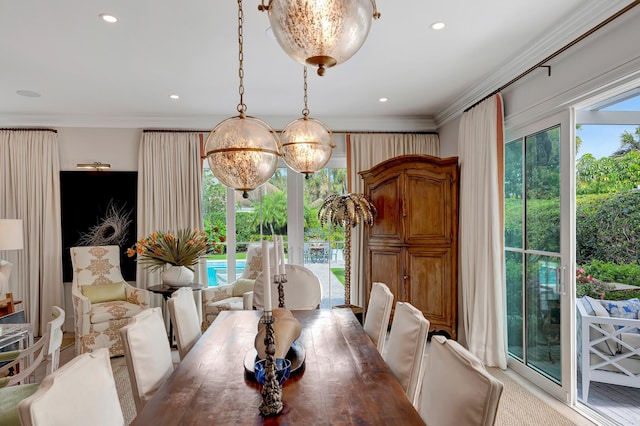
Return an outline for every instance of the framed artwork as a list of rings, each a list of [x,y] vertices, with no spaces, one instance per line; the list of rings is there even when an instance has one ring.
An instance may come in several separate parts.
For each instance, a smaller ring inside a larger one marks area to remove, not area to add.
[[[124,280],[135,281],[136,277],[135,259],[126,256],[126,250],[136,243],[137,172],[85,171],[60,171],[63,261],[63,278],[66,283],[72,281],[73,277],[70,254],[70,248],[76,246],[119,245],[121,255],[120,262]]]

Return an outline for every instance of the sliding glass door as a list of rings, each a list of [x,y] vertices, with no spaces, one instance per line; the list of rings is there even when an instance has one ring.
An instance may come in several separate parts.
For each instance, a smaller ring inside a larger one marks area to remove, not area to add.
[[[570,271],[573,267],[573,222],[572,215],[574,198],[571,194],[573,147],[569,112],[536,123],[509,134],[505,148],[505,257],[507,296],[507,329],[510,366],[537,384],[565,401],[570,401],[572,364],[571,343],[572,304],[568,287],[572,286]]]

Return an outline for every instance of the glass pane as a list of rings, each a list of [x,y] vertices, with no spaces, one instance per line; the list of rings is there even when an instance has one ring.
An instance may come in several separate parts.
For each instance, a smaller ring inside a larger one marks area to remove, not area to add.
[[[318,211],[324,200],[331,194],[345,194],[347,190],[346,168],[325,168],[313,174],[309,178],[304,180],[304,260],[304,265],[317,274],[323,285],[323,299],[320,307],[324,308],[344,304],[344,229],[330,224],[321,227],[318,217]]]
[[[504,179],[505,211],[505,247],[523,248],[522,234],[522,229],[523,225],[522,221],[523,215],[523,150],[522,152],[523,142],[522,138],[508,143],[505,147],[505,175]]]
[[[506,265],[506,280],[507,320],[508,344],[509,353],[514,357],[522,361],[524,356],[523,351],[523,296],[522,292],[523,284],[523,267],[522,254],[518,252],[512,252],[508,251],[505,253]]]
[[[560,324],[560,295],[555,292],[556,280],[556,269],[559,265],[559,258],[555,257],[534,255],[528,254],[526,258],[526,322],[527,344],[526,354],[527,364],[560,384],[561,379]]]
[[[219,285],[216,270],[214,267],[214,262],[225,262],[226,254],[226,212],[225,208],[226,202],[226,187],[219,182],[208,167],[205,167],[203,171],[203,216],[205,231],[209,240],[214,243],[207,256],[208,286],[214,286]],[[226,268],[225,270],[224,282],[226,280]]]
[[[555,252],[560,252],[560,166],[559,149],[560,145],[559,134],[560,127],[557,126],[525,138],[526,162],[526,249],[533,250]]]

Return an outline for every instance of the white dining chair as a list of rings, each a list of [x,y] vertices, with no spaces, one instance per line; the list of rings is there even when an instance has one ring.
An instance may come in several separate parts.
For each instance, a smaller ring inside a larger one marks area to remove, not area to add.
[[[431,426],[475,425],[482,426],[490,426],[494,424],[499,403],[503,388],[503,384],[488,373],[482,362],[464,347],[454,340],[449,340],[442,336],[433,336],[425,369],[421,390],[416,408],[425,423]]]
[[[430,323],[420,311],[407,302],[396,302],[394,317],[389,335],[388,345],[384,358],[386,362],[402,386],[410,401],[415,404],[417,396],[418,385],[420,378],[423,356],[425,349]]]
[[[193,295],[193,290],[189,287],[183,287],[173,293],[171,297],[167,302],[171,321],[173,324],[173,328],[180,358],[182,360],[201,336],[201,329],[195,301]]]
[[[42,382],[38,390],[32,395],[22,400],[18,405],[18,411],[22,426],[48,426],[52,425],[81,426],[87,425],[98,426],[124,426],[124,421],[111,366],[108,348],[101,348],[88,353],[77,356],[62,367],[46,377]]]
[[[292,310],[306,310],[318,308],[322,299],[322,285],[318,276],[309,269],[303,266],[290,264],[286,264],[285,269],[287,277],[287,282],[283,284],[283,288],[285,301],[285,308]],[[261,271],[255,281],[253,295],[253,308],[259,310],[263,309],[264,299],[264,278]],[[272,304],[273,307],[278,307],[279,303],[277,287],[274,285],[271,292]]]
[[[389,323],[390,315],[394,296],[385,284],[377,282],[373,282],[363,327],[366,333],[377,347],[378,351],[382,354]]]
[[[170,347],[163,318],[160,308],[150,308],[136,315],[129,324],[120,330],[124,349],[124,353],[128,370],[135,403],[139,413],[142,409],[173,371],[173,364]]]

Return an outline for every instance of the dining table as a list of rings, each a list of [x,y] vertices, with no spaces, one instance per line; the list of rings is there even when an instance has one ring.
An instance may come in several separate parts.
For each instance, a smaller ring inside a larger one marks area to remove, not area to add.
[[[185,425],[424,425],[423,421],[392,372],[350,309],[344,308],[291,311],[293,315],[300,323],[302,331],[295,344],[302,348],[298,361],[299,366],[282,385],[283,409],[279,414],[265,417],[260,414],[261,388],[244,359],[250,359],[255,348],[255,340],[262,311],[225,311],[220,314],[135,418],[132,424],[140,426]]]

